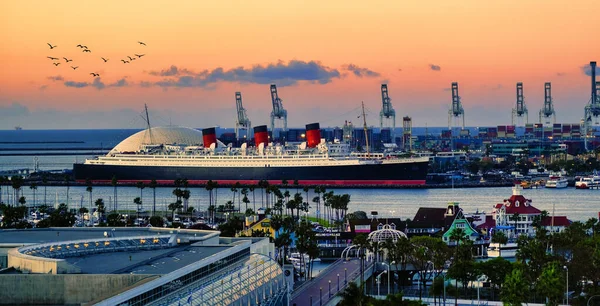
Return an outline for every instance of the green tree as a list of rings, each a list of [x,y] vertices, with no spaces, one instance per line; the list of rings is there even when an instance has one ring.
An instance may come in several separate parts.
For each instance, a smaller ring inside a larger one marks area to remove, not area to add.
[[[174,218],[174,212],[177,210],[181,210],[179,209],[183,208],[182,202],[179,200],[178,200],[174,202],[169,204],[168,207],[168,209],[172,211],[172,218]]]
[[[122,220],[121,222],[121,215],[115,212],[113,212],[107,216],[107,222],[108,226],[115,227],[125,226],[125,224]]]
[[[151,216],[149,220],[150,225],[154,227],[163,227],[164,223],[163,218],[159,216]]]
[[[502,286],[501,295],[501,300],[505,305],[512,306],[520,306],[526,301],[530,294],[529,284],[525,278],[521,269],[515,268],[506,278]]]
[[[492,292],[492,298],[493,300],[495,289],[501,287],[507,275],[511,273],[513,268],[512,264],[508,261],[501,257],[497,257],[486,261],[478,262],[477,267],[481,274],[486,275],[488,279],[491,284]]]
[[[33,206],[35,207],[37,205],[36,198],[37,184],[33,183],[31,183],[29,187],[32,191],[33,195]]]
[[[508,238],[504,232],[502,231],[494,231],[492,238],[492,243],[496,243],[501,244],[499,245],[505,244],[508,242]],[[499,257],[501,257],[501,247],[499,247]]]
[[[101,215],[105,213],[105,204],[102,198],[98,198],[95,202],[95,206],[97,207],[97,211],[100,215],[99,214],[99,218],[101,218]]]
[[[547,305],[552,306],[557,306],[561,300],[565,295],[564,287],[565,281],[564,277],[564,272],[558,262],[551,262],[545,266],[540,277],[535,286],[537,292],[538,292],[547,298]]]
[[[76,219],[74,214],[69,211],[67,205],[62,202],[48,217],[50,227],[70,227],[74,224]]]
[[[151,188],[153,192],[153,201],[152,216],[155,216],[156,212],[156,189],[158,184],[156,180],[157,179],[152,179],[150,183],[149,184],[149,188]]]
[[[370,298],[364,294],[362,288],[362,284],[360,287],[353,282],[349,282],[348,286],[339,294],[342,299],[338,305],[341,306],[359,306],[368,305]]]
[[[89,194],[89,204],[90,210],[92,207],[92,193],[93,189],[91,180],[90,179],[86,179],[86,190]]]
[[[113,177],[111,179],[111,184],[113,187],[114,197],[114,201],[113,210],[117,212],[118,206],[117,189],[118,181],[116,176],[114,174]]]

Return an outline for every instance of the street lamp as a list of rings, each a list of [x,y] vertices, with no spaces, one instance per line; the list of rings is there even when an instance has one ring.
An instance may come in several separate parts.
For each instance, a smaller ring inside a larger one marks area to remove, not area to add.
[[[391,291],[390,288],[391,288],[390,285],[390,265],[395,264],[395,261],[393,261],[389,264],[384,262],[381,263],[384,264],[387,266],[388,282],[388,293],[389,295]]]
[[[340,283],[339,282],[340,275],[338,272],[337,277],[337,289],[338,293],[340,290],[340,286],[339,288]]]
[[[331,280],[329,280],[328,283],[328,288],[329,286],[328,291],[328,297],[331,298]]]
[[[344,283],[346,286],[347,282],[347,268],[344,268]]]
[[[320,287],[319,290],[320,293],[319,298],[319,305],[321,306],[322,304],[322,287]]]
[[[566,271],[566,290],[565,295],[566,303],[568,306],[569,301],[568,290],[569,286],[568,281],[568,268],[565,264],[564,268]]]

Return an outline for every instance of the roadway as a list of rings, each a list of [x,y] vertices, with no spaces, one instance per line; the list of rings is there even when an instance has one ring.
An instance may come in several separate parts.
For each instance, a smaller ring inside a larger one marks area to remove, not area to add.
[[[321,273],[309,283],[292,293],[292,299],[289,305],[296,306],[301,306],[308,305],[312,306],[317,305],[324,305],[334,297],[339,291],[343,291],[346,283],[352,281],[360,276],[360,260],[356,258],[347,261],[343,261],[333,264]],[[368,265],[367,261],[364,265]]]

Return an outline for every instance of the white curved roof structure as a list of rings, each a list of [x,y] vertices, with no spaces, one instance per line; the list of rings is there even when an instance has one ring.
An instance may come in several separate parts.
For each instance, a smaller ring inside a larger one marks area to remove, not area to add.
[[[403,238],[407,238],[407,236],[401,231],[397,230],[388,224],[385,224],[381,229],[371,232],[368,236],[368,240],[374,242],[382,242],[390,239],[394,242],[395,242],[399,239]]]
[[[154,127],[138,132],[127,138],[114,147],[109,154],[113,153],[132,152],[136,152],[141,149],[142,145],[153,144],[165,144],[188,145],[203,145],[202,132],[194,129],[176,126],[166,126],[162,127]],[[150,135],[152,135],[152,140],[151,142]]]

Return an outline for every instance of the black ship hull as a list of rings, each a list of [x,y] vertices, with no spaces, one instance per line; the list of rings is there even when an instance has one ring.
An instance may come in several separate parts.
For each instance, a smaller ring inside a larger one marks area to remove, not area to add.
[[[234,184],[238,182],[242,184],[256,184],[261,180],[266,180],[273,184],[280,184],[283,179],[292,182],[297,179],[300,185],[365,185],[369,186],[386,185],[424,185],[428,167],[428,161],[415,161],[417,162],[368,164],[340,166],[273,167],[202,167],[180,166],[132,166],[81,164],[74,164],[74,176],[77,181],[89,180],[99,182],[110,182],[114,176],[121,183],[155,180],[159,183],[171,183],[176,179],[187,179],[190,184],[204,184],[209,180],[216,181],[220,184]]]

